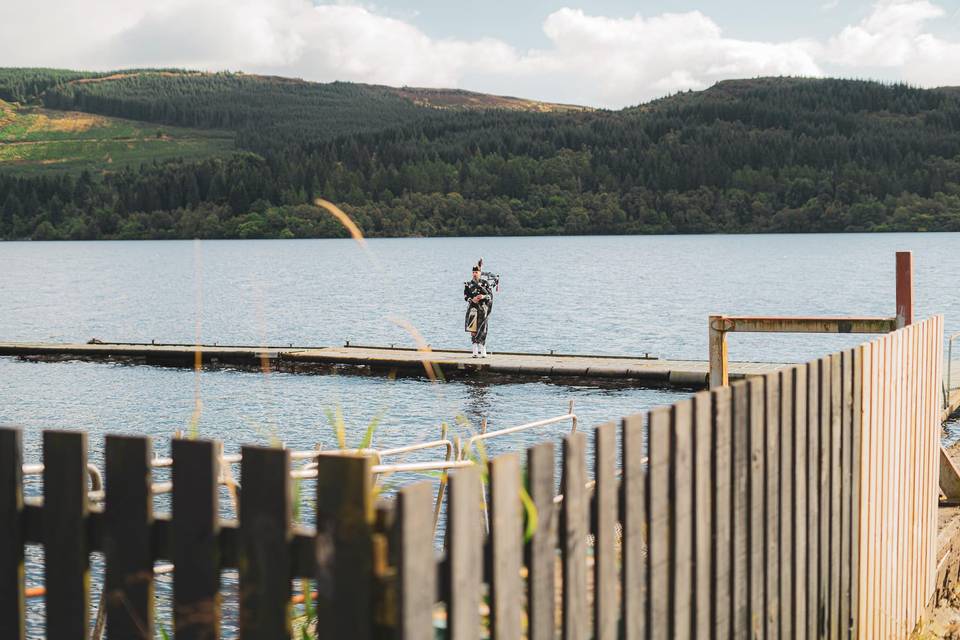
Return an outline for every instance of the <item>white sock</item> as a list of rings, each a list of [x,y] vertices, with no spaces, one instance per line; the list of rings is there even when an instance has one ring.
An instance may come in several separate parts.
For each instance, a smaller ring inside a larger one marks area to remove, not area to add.
[[[483,345],[481,347],[481,357],[487,357],[487,352],[486,347],[487,346]]]
[[[472,347],[472,354],[475,358],[477,356],[479,352],[479,348],[477,344],[475,342]]]

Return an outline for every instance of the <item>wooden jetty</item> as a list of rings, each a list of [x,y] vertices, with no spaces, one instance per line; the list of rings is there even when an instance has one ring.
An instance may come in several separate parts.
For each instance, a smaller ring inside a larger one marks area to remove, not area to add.
[[[687,388],[703,388],[707,386],[709,369],[707,361],[667,360],[649,356],[626,356],[518,353],[494,353],[485,358],[474,358],[469,351],[346,345],[341,347],[238,346],[140,343],[22,343],[0,342],[0,356],[12,356],[42,360],[73,360],[116,361],[150,365],[195,367],[198,359],[205,366],[264,368],[296,372],[315,372],[333,369],[375,374],[401,373],[449,378],[473,377],[490,379],[529,380],[557,379],[630,384],[641,386],[673,386]],[[786,365],[780,363],[736,362],[730,364],[730,378],[737,379],[768,374]]]

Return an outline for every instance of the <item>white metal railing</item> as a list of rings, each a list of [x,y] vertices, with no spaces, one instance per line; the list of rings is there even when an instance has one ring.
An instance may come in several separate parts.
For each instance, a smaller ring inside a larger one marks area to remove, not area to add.
[[[471,455],[475,444],[509,435],[547,426],[570,422],[570,433],[577,432],[578,418],[574,411],[574,402],[570,401],[567,414],[496,430],[488,431],[486,420],[482,422],[480,433],[471,435],[461,444],[459,436],[451,440],[447,437],[447,426],[442,425],[440,439],[383,449],[365,448],[326,450],[291,450],[290,455],[292,462],[306,462],[290,470],[291,479],[312,479],[317,477],[317,458],[321,455],[366,455],[374,459],[371,470],[375,476],[403,473],[441,472],[434,513],[434,531],[437,525],[447,482],[447,472],[454,469],[472,466],[477,462]],[[243,461],[240,453],[224,454],[221,447],[219,485],[228,486],[233,509],[237,509],[236,489],[239,485],[234,476],[232,466]],[[91,502],[102,502],[105,498],[103,474],[95,464],[87,463],[87,470],[90,486],[86,495]],[[443,449],[444,455],[442,459],[414,462],[398,462],[386,463],[384,459],[432,449]],[[152,495],[171,494],[174,484],[169,481],[152,483]],[[150,460],[151,468],[172,468],[173,458],[156,456]],[[23,464],[22,469],[24,475],[42,475],[44,464]],[[486,491],[482,499],[486,506]]]
[[[960,331],[951,335],[947,339],[947,369],[946,378],[943,384],[943,405],[945,410],[949,408],[950,398],[951,391],[955,388],[952,383],[953,344],[960,336]]]
[[[574,411],[574,406],[573,401],[570,401],[568,413],[561,416],[536,421],[516,426],[493,431],[483,431],[479,434],[471,436],[467,439],[462,449],[458,450],[458,459],[463,459],[468,456],[475,442],[483,441],[497,437],[507,435],[567,421],[571,421],[571,433],[576,432],[577,426],[577,417]]]

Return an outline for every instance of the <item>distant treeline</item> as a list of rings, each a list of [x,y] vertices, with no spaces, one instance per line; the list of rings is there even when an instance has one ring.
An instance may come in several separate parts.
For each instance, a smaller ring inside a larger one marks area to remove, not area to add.
[[[309,204],[318,196],[338,202],[370,236],[630,233],[797,232],[917,230],[960,230],[960,104],[957,93],[859,81],[780,79],[723,82],[704,92],[683,94],[619,112],[550,113],[442,111],[412,104],[385,88],[341,83],[322,85],[238,75],[167,75],[154,73],[105,82],[53,82],[37,96],[48,106],[187,126],[234,129],[246,152],[227,159],[155,164],[108,173],[22,178],[0,174],[0,235],[6,238],[330,237],[344,233],[326,213]]]

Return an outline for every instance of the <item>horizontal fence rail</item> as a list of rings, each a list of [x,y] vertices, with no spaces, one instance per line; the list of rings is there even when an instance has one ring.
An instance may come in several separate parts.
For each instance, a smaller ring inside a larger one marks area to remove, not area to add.
[[[430,481],[407,484],[391,500],[375,499],[376,458],[355,453],[309,453],[309,470],[317,475],[313,528],[292,525],[292,452],[278,448],[243,447],[240,464],[238,521],[220,520],[217,488],[223,463],[217,442],[177,439],[172,442],[172,513],[153,513],[150,438],[107,436],[103,505],[87,497],[87,439],[81,431],[43,433],[43,498],[24,498],[21,432],[8,427],[0,430],[0,638],[25,637],[24,544],[45,546],[46,635],[82,639],[90,626],[89,553],[102,550],[106,559],[105,596],[107,638],[154,637],[153,583],[157,561],[173,567],[174,620],[162,622],[178,638],[216,638],[220,635],[222,569],[240,569],[239,623],[241,638],[292,638],[293,580],[308,580],[303,596],[315,606],[317,638],[496,639],[665,638],[905,638],[932,594],[936,532],[936,483],[942,354],[942,318],[936,317],[850,350],[694,395],[688,400],[592,428],[592,447],[582,428],[564,436],[559,449],[549,442],[450,471],[444,549],[434,547],[435,492]],[[559,493],[554,460],[558,451],[562,459]]]

